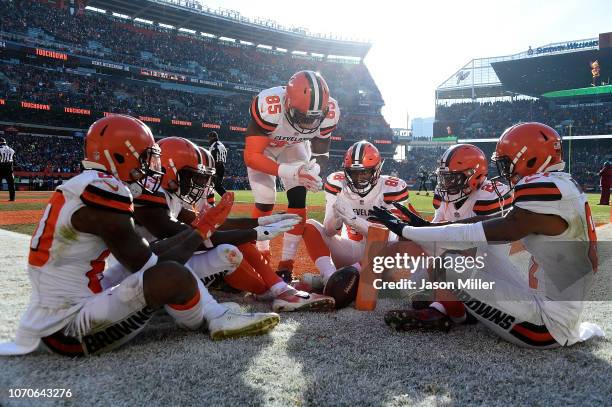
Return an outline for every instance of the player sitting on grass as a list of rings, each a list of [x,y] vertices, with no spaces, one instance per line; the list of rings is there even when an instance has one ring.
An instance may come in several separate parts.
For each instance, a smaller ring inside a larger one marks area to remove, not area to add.
[[[90,127],[85,138],[84,171],[56,189],[52,195],[31,241],[27,269],[33,287],[30,303],[21,320],[14,342],[0,345],[0,354],[22,355],[41,348],[69,356],[91,355],[114,349],[136,336],[145,326],[157,308],[164,307],[181,327],[194,330],[206,325],[215,339],[215,332],[224,334],[233,327],[233,318],[225,318],[229,310],[221,308],[218,313],[210,313],[205,304],[206,289],[184,264],[226,218],[233,204],[233,196],[228,196],[215,209],[196,219],[192,226],[153,248],[136,232],[133,219],[133,197],[146,190],[153,194],[161,182],[160,151],[149,128],[142,122],[129,116],[113,115],[99,120]],[[113,287],[104,289],[101,283],[106,259],[111,252],[131,274]],[[265,314],[252,329],[262,332],[278,323],[278,314]]]
[[[447,149],[440,158],[436,172],[437,176],[437,187],[434,193],[433,205],[435,209],[435,213],[431,223],[443,223],[458,222],[478,216],[487,216],[497,214],[504,210],[509,210],[512,202],[512,196],[508,188],[505,184],[487,179],[488,171],[488,161],[484,153],[478,147],[468,144],[457,144]],[[413,301],[413,308],[426,307],[432,307],[445,313],[457,324],[466,321],[467,315],[463,303],[457,301],[453,295],[444,290],[435,290],[433,297],[429,295],[425,296],[436,301],[424,301],[421,295],[421,301]],[[431,224],[409,212],[402,207],[398,207],[417,224],[424,226]],[[498,245],[495,250],[502,251],[505,256],[509,254],[510,245]],[[441,255],[444,249],[437,247],[434,254]],[[501,199],[496,190],[501,194]]]
[[[463,250],[475,248],[486,250],[488,245],[520,240],[532,257],[530,264],[528,279],[520,279],[520,271],[511,262],[509,257],[490,252],[483,265],[463,272],[453,268],[445,268],[446,278],[456,286],[454,292],[477,319],[505,340],[522,346],[539,349],[567,346],[604,334],[597,325],[580,321],[585,299],[591,290],[598,264],[596,231],[586,196],[570,174],[563,172],[561,138],[554,129],[540,123],[522,123],[509,128],[500,136],[493,158],[501,177],[508,182],[513,191],[513,208],[503,216],[492,215],[491,219],[473,218],[474,223],[416,227],[401,221],[381,209],[374,209],[374,215],[395,233],[406,239],[420,243],[436,242],[448,249]],[[385,322],[397,329],[404,330],[433,325],[440,326],[439,320],[449,319],[443,310],[394,310],[385,314]],[[459,288],[460,280],[473,280],[477,286]],[[482,289],[482,281],[491,284],[491,289]]]
[[[370,224],[367,219],[370,211],[374,206],[392,208],[393,203],[402,202],[408,199],[409,193],[406,183],[398,178],[381,174],[383,161],[377,147],[366,141],[359,141],[351,146],[345,154],[343,162],[343,170],[330,174],[324,186],[326,198],[326,209],[323,224],[313,219],[307,221],[303,236],[307,251],[319,271],[319,275],[305,274],[303,287],[317,291],[322,289],[325,283],[337,269],[351,265],[360,268],[359,263],[364,254],[367,232]]]
[[[202,248],[187,262],[187,266],[203,281],[210,282],[215,276],[224,275],[232,282],[234,287],[263,296],[275,284],[283,286],[281,294],[268,299],[273,300],[272,308],[276,311],[296,311],[330,309],[334,306],[333,299],[324,296],[297,291],[280,279],[263,258],[252,242],[272,239],[277,236],[292,229],[299,221],[299,216],[292,214],[276,214],[256,218],[228,218],[204,244]],[[215,164],[211,154],[205,149],[200,149],[187,139],[170,137],[160,140],[159,145],[162,151],[162,163],[165,173],[160,191],[154,194],[143,194],[135,200],[135,218],[145,229],[142,235],[150,235],[151,240],[171,237],[187,229],[197,216],[193,208],[198,208],[201,214],[213,208],[209,201],[215,168]]]

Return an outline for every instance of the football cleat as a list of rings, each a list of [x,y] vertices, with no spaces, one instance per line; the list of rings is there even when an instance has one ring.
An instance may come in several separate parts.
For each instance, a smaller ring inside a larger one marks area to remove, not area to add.
[[[448,332],[452,325],[450,318],[446,315],[434,308],[429,307],[424,309],[412,310],[391,310],[386,313],[384,319],[386,324],[398,331],[406,331],[418,329],[443,331]]]
[[[278,276],[282,278],[285,283],[290,284],[292,283],[293,275],[292,273],[294,262],[293,260],[283,260],[279,262],[276,273]]]
[[[335,303],[334,298],[318,294],[299,291],[289,285],[288,289],[283,292],[275,298],[272,305],[273,311],[278,312],[312,311],[332,311],[335,307]]]
[[[212,340],[218,340],[231,339],[248,336],[253,336],[265,334],[275,327],[280,321],[280,316],[275,313],[250,313],[238,312],[227,306],[227,311],[220,316],[210,321],[208,325],[209,332]]]
[[[242,308],[241,307],[238,303],[232,302],[224,302],[219,304],[222,305],[222,306],[236,313],[238,313],[242,312]]]
[[[419,291],[413,294],[409,298],[410,302],[413,310],[418,310],[427,308],[431,305],[433,301],[434,295],[433,291],[429,290],[430,291]]]

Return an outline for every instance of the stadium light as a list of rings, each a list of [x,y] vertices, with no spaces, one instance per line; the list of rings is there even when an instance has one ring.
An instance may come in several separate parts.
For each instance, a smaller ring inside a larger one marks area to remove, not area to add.
[[[288,50],[283,48],[276,47],[276,50],[280,52],[285,52],[285,54]]]
[[[237,41],[233,38],[227,37],[219,37],[219,40],[224,41],[231,42],[235,42]]]
[[[127,15],[122,14],[114,12],[112,14],[113,17],[116,17],[124,19],[131,19],[131,17]]]
[[[194,30],[189,29],[185,28],[179,28],[178,31],[183,32],[194,34],[197,32]]]
[[[322,57],[320,58],[324,57],[324,54],[317,53],[311,52],[311,56],[316,57]]]
[[[212,38],[216,38],[216,36],[212,34],[204,32],[201,32],[201,35],[205,37]]]
[[[158,23],[159,26],[163,28],[172,29],[176,28],[175,27],[171,25],[162,23]]]
[[[134,21],[137,22],[138,22],[151,25],[153,24],[153,21],[140,18],[135,18]]]
[[[240,40],[240,44],[245,45],[251,45],[249,46],[255,45],[252,42]]]
[[[307,52],[303,51],[294,50],[293,52],[292,50],[292,54],[297,55],[307,55]]]
[[[106,14],[106,10],[90,6],[86,6],[85,9],[86,10],[97,12],[99,13]]]
[[[261,48],[270,50],[274,47],[267,45],[263,44],[259,44],[258,43],[257,48]]]

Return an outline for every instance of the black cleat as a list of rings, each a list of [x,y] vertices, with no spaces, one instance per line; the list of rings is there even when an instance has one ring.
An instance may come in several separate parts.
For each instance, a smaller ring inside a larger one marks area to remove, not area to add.
[[[292,284],[293,279],[292,272],[291,270],[285,270],[280,270],[276,271],[276,274],[283,279],[284,282],[288,284]]]
[[[418,329],[429,330],[434,330],[447,332],[451,329],[452,323],[448,316],[433,308],[428,307],[423,309],[413,310],[391,310],[386,313],[384,319],[386,324],[398,331],[406,331]]]
[[[418,310],[427,308],[431,305],[433,301],[434,295],[433,291],[430,290],[426,291],[419,291],[410,296],[410,300],[411,306],[413,310]]]

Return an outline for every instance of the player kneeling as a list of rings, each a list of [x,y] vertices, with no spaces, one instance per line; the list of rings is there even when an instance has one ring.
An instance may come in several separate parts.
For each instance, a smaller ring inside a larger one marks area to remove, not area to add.
[[[33,291],[30,303],[22,318],[14,342],[0,345],[0,355],[24,355],[40,348],[70,356],[89,355],[111,350],[125,343],[142,331],[156,309],[163,306],[180,326],[195,330],[208,323],[210,329],[216,318],[207,314],[203,301],[204,286],[183,264],[227,216],[234,200],[229,197],[205,217],[201,217],[188,229],[168,240],[164,248],[154,252],[145,240],[135,233],[132,196],[147,190],[152,193],[159,187],[161,175],[160,151],[149,128],[142,122],[129,116],[113,115],[99,120],[90,127],[85,139],[84,171],[55,190],[31,240],[28,269]],[[131,274],[112,288],[103,289],[101,282],[106,258],[112,253]],[[278,314],[267,314],[257,329],[276,325],[279,319]]]
[[[326,197],[326,210],[323,224],[310,218],[307,222],[303,236],[307,251],[319,271],[319,275],[305,274],[304,279],[304,286],[314,290],[322,290],[326,282],[338,268],[352,265],[358,269],[365,250],[366,237],[370,223],[368,222],[369,212],[375,206],[392,208],[393,203],[405,201],[409,196],[407,184],[401,179],[381,174],[383,161],[377,147],[366,141],[359,141],[351,146],[344,156],[343,170],[330,174],[324,186]],[[346,227],[342,234],[343,225]]]

